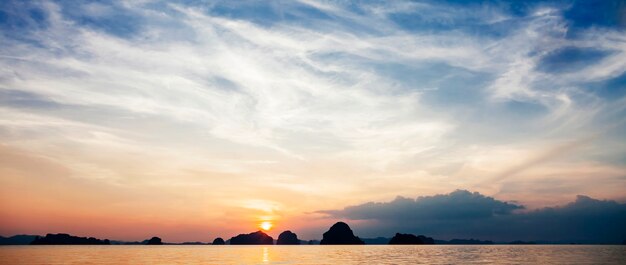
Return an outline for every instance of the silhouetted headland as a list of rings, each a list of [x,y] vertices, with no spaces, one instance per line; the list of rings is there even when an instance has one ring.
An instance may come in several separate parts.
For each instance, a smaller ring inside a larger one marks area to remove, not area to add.
[[[326,232],[323,234],[323,238],[320,243],[320,245],[358,245],[365,244],[361,239],[353,234],[353,232],[347,224],[343,222],[337,222]]]
[[[261,231],[257,231],[249,234],[240,234],[237,236],[233,237],[229,240],[231,245],[273,245],[273,238]]]
[[[279,235],[279,236],[276,243],[278,245],[298,245],[300,244],[300,240],[298,239],[296,234],[288,230],[283,232]]]
[[[87,238],[88,237],[82,237],[72,236],[68,234],[48,234],[44,237],[40,237],[38,236],[29,244],[34,245],[110,245],[110,241],[107,239],[102,240],[95,238],[91,237]]]
[[[225,245],[225,243],[224,239],[220,238],[222,237],[218,237],[214,239],[212,243],[212,245]]]
[[[162,238],[157,237],[153,237],[145,244],[148,245],[163,245],[163,243],[161,239]]]
[[[389,242],[390,245],[414,245],[429,244],[433,244],[435,243],[433,238],[427,237],[422,235],[416,236],[412,234],[406,234],[396,233],[395,235]]]

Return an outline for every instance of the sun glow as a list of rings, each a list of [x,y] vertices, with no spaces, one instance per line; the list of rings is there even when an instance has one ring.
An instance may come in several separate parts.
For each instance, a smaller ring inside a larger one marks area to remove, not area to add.
[[[271,229],[273,225],[271,222],[267,221],[263,221],[260,225],[260,228],[263,230],[267,231]]]

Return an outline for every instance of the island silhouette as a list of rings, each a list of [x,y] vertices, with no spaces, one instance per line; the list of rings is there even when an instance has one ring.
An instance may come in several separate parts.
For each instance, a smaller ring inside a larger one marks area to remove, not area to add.
[[[343,222],[338,222],[331,226],[329,230],[323,234],[323,238],[320,243],[320,245],[361,245],[366,243],[352,233],[353,232],[347,224]]]
[[[218,237],[214,239],[212,243],[212,245],[225,245],[225,242],[223,238],[219,237]]]
[[[30,244],[33,245],[111,245],[110,241],[107,239],[102,240],[91,237],[82,237],[72,236],[68,234],[62,234],[48,234],[44,237],[37,236]]]
[[[276,243],[278,245],[298,245],[300,244],[300,240],[298,238],[296,234],[288,230],[283,232],[279,235],[279,236]]]
[[[145,244],[150,245],[161,245],[163,244],[161,238],[157,237],[153,237]]]
[[[229,241],[231,245],[273,245],[273,241],[274,241],[272,237],[261,231],[257,231],[252,233],[246,234],[240,234],[236,236],[231,238]]]
[[[412,234],[406,234],[396,233],[396,235],[390,240],[388,244],[393,245],[414,245],[429,244],[433,244],[435,243],[433,238],[423,236],[423,235],[416,236]]]

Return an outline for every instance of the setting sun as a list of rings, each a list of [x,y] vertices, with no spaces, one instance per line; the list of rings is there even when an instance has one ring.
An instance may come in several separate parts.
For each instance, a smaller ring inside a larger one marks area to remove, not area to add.
[[[267,221],[265,221],[260,224],[260,228],[266,231],[270,230],[272,227],[273,226],[271,222]]]

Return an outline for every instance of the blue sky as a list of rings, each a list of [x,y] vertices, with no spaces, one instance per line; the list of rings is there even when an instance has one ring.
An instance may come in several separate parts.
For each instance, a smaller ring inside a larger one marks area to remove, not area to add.
[[[466,189],[507,201],[515,201],[530,209],[566,204],[581,194],[596,198],[622,201],[626,200],[626,4],[622,1],[142,1],[1,1],[0,10],[0,153],[10,161],[0,164],[0,182],[4,185],[3,215],[13,221],[0,232],[28,231],[19,221],[37,212],[34,201],[21,201],[10,195],[22,189],[66,215],[79,215],[95,204],[112,216],[133,213],[138,221],[157,216],[174,225],[173,214],[198,220],[219,219],[236,231],[228,216],[245,216],[249,219],[270,219],[317,233],[319,223],[304,224],[303,220],[324,218],[314,212],[372,201],[389,201],[397,196],[416,197]],[[192,239],[201,225],[187,224],[188,232],[168,226],[172,238]],[[156,201],[145,201],[145,196],[156,190],[163,195]],[[196,202],[216,210],[197,214]],[[33,210],[25,214],[10,204]],[[99,187],[89,192],[81,191],[86,187]],[[82,204],[68,206],[78,199]]]

